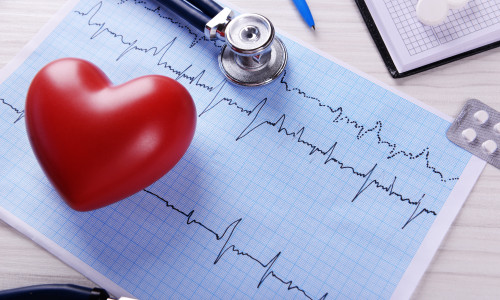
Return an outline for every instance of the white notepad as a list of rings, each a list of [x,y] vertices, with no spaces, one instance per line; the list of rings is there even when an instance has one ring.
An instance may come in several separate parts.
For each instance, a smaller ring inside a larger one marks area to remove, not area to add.
[[[485,164],[447,140],[445,133],[450,124],[450,118],[417,101],[388,88],[332,58],[328,58],[285,36],[281,36],[289,52],[289,62],[284,74],[271,84],[257,88],[245,88],[229,84],[219,70],[217,60],[220,44],[208,41],[198,32],[155,2],[141,1],[71,1],[60,14],[0,75],[0,215],[7,222],[117,296],[132,295],[141,299],[253,299],[408,298],[415,288]],[[24,125],[24,103],[27,89],[34,74],[50,61],[69,56],[88,60],[100,67],[116,85],[145,74],[159,74],[175,78],[189,90],[196,103],[198,115],[196,135],[185,156],[168,174],[148,188],[120,202],[92,212],[72,211],[55,192],[41,170],[30,148]]]
[[[421,23],[417,18],[415,8],[418,0],[399,1],[391,0],[364,0],[381,36],[399,73],[403,73],[445,59],[500,41],[500,3],[495,0],[471,0],[463,9],[450,9],[447,19],[441,24],[436,26],[428,26]]]

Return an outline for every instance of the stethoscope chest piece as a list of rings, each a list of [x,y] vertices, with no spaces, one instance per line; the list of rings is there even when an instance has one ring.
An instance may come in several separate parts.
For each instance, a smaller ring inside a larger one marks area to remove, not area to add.
[[[269,20],[263,16],[256,14],[242,14],[231,20],[225,29],[225,36],[226,42],[219,56],[219,65],[223,73],[231,82],[245,86],[258,86],[266,84],[277,78],[283,71],[287,62],[287,52],[283,43],[279,38],[275,36],[275,31],[273,26]]]
[[[287,62],[287,51],[282,41],[275,36],[275,29],[271,22],[263,16],[258,14],[243,14],[233,18],[234,14],[229,8],[223,8],[213,0],[158,0],[205,34],[205,38],[211,41],[218,40],[226,41],[219,56],[219,65],[223,73],[231,82],[244,86],[259,86],[269,83],[275,79],[283,72]]]

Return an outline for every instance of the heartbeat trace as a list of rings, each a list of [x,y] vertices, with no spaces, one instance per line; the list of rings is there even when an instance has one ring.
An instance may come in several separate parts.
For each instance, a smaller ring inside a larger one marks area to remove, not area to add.
[[[313,298],[303,289],[296,285],[294,285],[292,280],[287,281],[279,276],[272,268],[281,254],[281,252],[279,252],[270,260],[266,263],[263,262],[252,255],[237,248],[234,244],[230,244],[229,242],[236,229],[242,220],[241,218],[234,221],[226,227],[222,234],[217,233],[216,231],[208,227],[204,224],[192,218],[195,211],[193,210],[188,213],[183,211],[176,207],[167,200],[150,190],[144,189],[143,191],[151,195],[164,202],[167,207],[180,214],[186,217],[186,224],[188,225],[195,224],[201,227],[205,230],[213,235],[216,239],[218,241],[222,240],[224,243],[214,262],[214,266],[221,260],[224,255],[230,251],[234,252],[239,256],[244,256],[258,263],[265,271],[260,280],[257,286],[258,289],[270,275],[275,278],[283,284],[287,286],[287,290],[296,290],[302,293],[307,298],[312,300]],[[328,294],[326,292],[319,300],[325,300]]]
[[[252,127],[260,112],[267,103],[267,98],[263,99],[252,109],[247,109],[231,99],[224,98],[214,103],[225,84],[223,84],[207,107],[200,113],[200,117],[225,101],[230,106],[236,107],[242,113],[253,117],[250,123],[240,134],[236,140],[239,141],[254,130],[263,125],[268,125],[274,127],[278,126],[278,132],[282,132],[288,136],[297,137],[297,142],[311,148],[309,155],[316,153],[326,156],[324,163],[325,165],[331,162],[336,162],[340,169],[348,169],[355,175],[366,179],[357,193],[350,202],[353,202],[372,185],[376,188],[381,189],[389,194],[389,196],[394,196],[401,201],[415,206],[414,210],[401,229],[403,229],[411,222],[424,213],[434,215],[437,213],[426,208],[419,209],[425,195],[424,193],[418,201],[413,201],[409,198],[405,198],[399,193],[393,190],[397,177],[395,176],[393,181],[390,186],[385,186],[375,179],[369,180],[377,166],[377,163],[368,172],[364,173],[357,171],[352,167],[345,164],[333,156],[333,151],[337,143],[336,142],[326,151],[303,139],[302,136],[305,130],[305,126],[295,133],[290,131],[283,125],[287,115],[283,114],[276,122],[264,121]],[[220,234],[199,221],[192,218],[194,214],[194,209],[188,213],[181,210],[157,194],[145,189],[144,191],[149,194],[164,202],[167,207],[186,217],[187,225],[196,224],[213,234],[217,241],[222,240],[224,243],[215,260],[214,265],[218,263],[226,253],[232,252],[239,256],[244,256],[258,263],[265,271],[260,280],[257,286],[258,289],[270,275],[286,286],[288,290],[296,290],[300,292],[308,299],[314,299],[302,288],[293,284],[292,280],[287,281],[278,275],[272,268],[280,256],[282,252],[278,252],[273,258],[266,263],[258,259],[251,254],[241,250],[235,245],[229,243],[231,237],[242,220],[241,218],[234,221]],[[326,292],[319,300],[323,300],[327,298],[328,294]]]
[[[17,108],[12,105],[4,100],[3,98],[0,98],[1,103],[6,106],[12,111],[18,115],[17,119],[13,122],[14,124],[16,123],[24,117],[25,113],[25,111]]]
[[[326,150],[320,148],[312,142],[304,139],[303,136],[307,128],[303,127],[294,132],[285,126],[286,114],[282,114],[276,121],[266,120],[257,123],[256,121],[259,115],[267,103],[268,99],[264,97],[253,109],[248,109],[240,105],[232,99],[226,98],[222,98],[219,100],[218,96],[225,85],[222,85],[212,100],[199,115],[199,118],[224,102],[229,106],[234,107],[243,114],[251,118],[250,122],[237,137],[235,141],[239,141],[261,126],[265,126],[278,127],[277,132],[282,133],[286,136],[290,136],[292,139],[296,139],[296,143],[301,144],[310,149],[308,155],[318,154],[325,157],[323,164],[326,165],[332,162],[336,164],[342,170],[347,170],[358,177],[365,178],[364,182],[356,194],[351,201],[352,203],[372,185],[376,188],[387,192],[389,196],[395,196],[399,201],[416,206],[415,210],[406,222],[401,229],[403,229],[418,216],[424,213],[436,216],[436,212],[423,207],[417,214],[417,212],[425,195],[424,193],[418,201],[413,201],[409,198],[404,197],[401,193],[393,191],[398,176],[394,176],[393,182],[388,186],[383,185],[378,179],[370,179],[378,164],[375,164],[369,171],[365,173],[358,171],[353,167],[348,165],[334,156],[334,150],[339,142],[335,142]]]
[[[209,92],[212,92],[223,85],[226,81],[223,79],[214,85],[203,81],[206,70],[204,69],[196,74],[188,75],[188,71],[193,67],[193,63],[181,70],[172,65],[167,62],[166,58],[170,49],[177,42],[177,36],[162,46],[141,47],[137,45],[139,40],[127,41],[123,35],[112,30],[106,26],[106,22],[100,22],[94,21],[102,7],[102,0],[86,12],[74,11],[81,16],[89,16],[87,25],[92,27],[97,26],[98,28],[90,38],[93,39],[105,32],[115,38],[119,39],[121,43],[128,47],[115,59],[118,61],[130,52],[135,51],[146,53],[158,58],[157,66],[162,67],[177,76],[175,80],[187,80],[189,84],[202,88]],[[381,134],[383,126],[382,121],[377,121],[374,126],[368,127],[355,120],[344,113],[344,109],[340,107],[335,108],[325,103],[320,99],[309,95],[298,87],[291,87],[286,80],[287,72],[285,70],[279,82],[283,85],[286,92],[293,92],[309,100],[315,101],[319,107],[325,107],[333,116],[332,123],[337,123],[344,122],[358,130],[356,137],[358,141],[370,133],[376,134],[377,144],[384,145],[389,149],[388,160],[401,155],[411,160],[415,160],[422,158],[425,162],[425,167],[438,177],[441,182],[457,181],[460,177],[454,177],[446,178],[436,167],[432,166],[430,161],[431,151],[428,146],[415,154],[411,152],[399,149],[399,147],[396,143],[383,139]],[[198,37],[189,27],[178,23],[175,19],[162,15],[160,6],[154,9],[147,6],[145,1],[134,0],[134,4],[142,4],[144,9],[154,12],[160,17],[168,20],[180,27],[187,30],[188,34]],[[209,41],[197,37],[196,41]],[[122,0],[119,5],[129,1],[127,0]]]
[[[137,45],[138,40],[128,41],[123,35],[112,30],[106,26],[106,22],[102,22],[100,23],[94,20],[102,8],[102,1],[100,1],[87,12],[74,11],[75,13],[81,16],[90,16],[87,23],[88,27],[98,27],[97,29],[90,38],[92,40],[104,33],[107,33],[113,37],[119,39],[120,43],[128,47],[117,57],[116,62],[122,58],[128,53],[132,51],[142,52],[147,54],[151,52],[153,57],[160,55],[157,65],[177,75],[176,80],[184,79],[195,86],[200,87],[210,92],[225,82],[225,78],[213,87],[203,82],[203,78],[207,70],[200,71],[197,75],[189,75],[187,74],[193,65],[192,63],[182,70],[177,69],[166,61],[165,57],[168,53],[170,48],[174,45],[177,40],[177,37],[171,38],[173,39],[161,46],[141,47]],[[189,33],[191,33],[197,37],[198,35],[192,32],[190,28],[181,24],[175,20],[169,17],[159,14],[160,8],[153,10],[146,6],[143,7],[147,10],[156,12],[160,17],[168,20],[182,28],[187,28]],[[207,41],[209,40],[196,38],[194,39],[197,41],[203,40]],[[127,2],[127,0],[122,0],[120,4]],[[135,1],[135,3],[143,3],[143,1]]]
[[[356,139],[360,140],[362,138],[367,134],[371,132],[376,133],[377,143],[387,146],[390,150],[387,159],[391,159],[399,155],[402,155],[412,160],[418,159],[420,157],[424,157],[426,162],[426,167],[439,176],[441,182],[455,181],[459,179],[459,177],[445,178],[443,174],[434,167],[430,165],[429,157],[430,155],[430,150],[428,146],[416,154],[402,150],[397,150],[398,145],[383,139],[381,135],[383,125],[381,121],[376,122],[375,126],[368,128],[345,114],[342,107],[334,108],[327,104],[325,104],[318,98],[308,95],[297,87],[290,88],[288,83],[285,81],[286,71],[285,70],[280,82],[285,85],[285,90],[290,92],[293,91],[307,99],[316,101],[319,107],[326,107],[334,116],[332,123],[338,123],[343,120],[347,124],[352,125],[355,129],[359,129]]]

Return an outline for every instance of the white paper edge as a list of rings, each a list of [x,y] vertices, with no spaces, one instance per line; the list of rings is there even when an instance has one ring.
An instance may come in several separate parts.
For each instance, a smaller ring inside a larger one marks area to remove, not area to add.
[[[84,262],[32,227],[2,207],[0,207],[0,218],[8,224],[47,250],[58,258],[78,271],[82,274],[102,287],[109,293],[115,296],[119,296],[134,297],[134,296],[108,278],[94,269]]]
[[[62,261],[72,267],[83,275],[103,288],[109,293],[117,297],[126,296],[136,298],[124,289],[68,251],[2,207],[0,207],[0,218],[15,229],[29,238],[57,257]],[[23,63],[63,20],[80,0],[69,0],[62,7],[47,24],[45,24],[42,28],[23,48],[7,65],[0,70],[0,84],[10,76],[16,69],[20,67]]]
[[[447,199],[441,210],[447,213],[439,213],[411,262],[399,282],[393,294],[391,299],[406,299],[410,298],[428,267],[446,234],[472,189],[486,164],[486,162],[473,156],[462,173],[459,180]],[[0,208],[0,218],[37,243],[69,265],[116,296],[125,296],[134,297],[125,290],[69,252],[1,207]],[[29,56],[59,24],[80,0],[69,0],[61,9],[35,36],[19,53],[13,60],[0,70],[0,84],[24,62]],[[432,107],[389,86],[385,83],[332,56],[289,34],[282,30],[276,29],[279,33],[347,69],[363,77],[405,99],[450,122],[454,119]],[[451,200],[457,196],[456,203]],[[232,5],[235,10],[243,11]]]
[[[486,162],[475,156],[470,159],[455,187],[452,191],[449,196],[438,215],[414,257],[402,277],[391,298],[392,299],[402,299],[409,298],[418,284],[421,278],[430,264],[436,251],[437,251],[447,232],[465,202],[467,197],[471,191],[486,164]]]

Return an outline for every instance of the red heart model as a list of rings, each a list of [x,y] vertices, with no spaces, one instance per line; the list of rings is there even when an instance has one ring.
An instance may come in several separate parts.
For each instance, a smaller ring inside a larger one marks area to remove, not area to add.
[[[25,115],[28,134],[32,147],[45,173],[65,201],[75,210],[84,211],[96,209],[113,203],[131,195],[148,186],[168,172],[181,158],[189,146],[194,135],[196,124],[196,111],[194,103],[188,91],[175,80],[158,75],[144,76],[115,87],[102,71],[92,64],[81,59],[67,58],[54,61],[43,68],[34,78],[29,89],[26,102]]]

